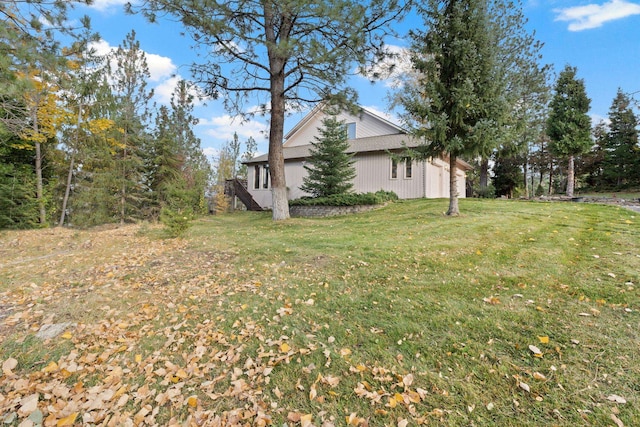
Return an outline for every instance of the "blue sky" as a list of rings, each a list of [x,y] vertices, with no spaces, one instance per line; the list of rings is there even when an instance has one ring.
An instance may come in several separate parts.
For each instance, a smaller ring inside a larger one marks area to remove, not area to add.
[[[636,92],[635,99],[640,100],[640,0],[525,0],[524,13],[529,21],[528,27],[543,44],[543,63],[552,64],[557,74],[567,64],[578,67],[578,77],[584,79],[588,95],[592,100],[590,113],[594,123],[606,117],[612,101],[619,87],[627,93]],[[94,0],[92,7],[79,7],[77,13],[91,16],[94,29],[100,33],[102,40],[97,46],[99,51],[106,52],[122,43],[127,33],[134,29],[142,48],[146,53],[152,76],[149,85],[155,89],[155,100],[160,103],[167,103],[177,78],[190,79],[189,65],[196,59],[190,38],[181,36],[180,24],[164,21],[160,24],[148,24],[142,17],[123,14],[123,5],[128,0]],[[260,152],[267,152],[266,119],[259,117],[244,123],[225,112],[221,101],[208,101],[206,105],[197,106],[196,114],[201,119],[196,131],[202,142],[202,147],[208,155],[214,155],[235,132],[245,141],[249,136],[255,137]],[[388,94],[392,89],[391,81],[382,81],[372,85],[364,77],[353,77],[349,84],[358,90],[361,105],[379,114],[388,115]],[[401,35],[412,28],[420,28],[421,20],[409,17],[396,29]],[[388,40],[393,49],[408,45],[404,38]],[[284,132],[294,126],[300,114],[287,118]],[[247,110],[255,107],[249,104]]]

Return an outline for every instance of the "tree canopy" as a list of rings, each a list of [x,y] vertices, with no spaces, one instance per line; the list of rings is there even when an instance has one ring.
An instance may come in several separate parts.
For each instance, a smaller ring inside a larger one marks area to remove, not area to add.
[[[450,166],[450,202],[447,215],[459,215],[456,170],[459,156],[475,156],[487,151],[488,147],[496,141],[506,110],[506,105],[498,61],[498,53],[496,33],[492,31],[492,19],[486,2],[474,0],[448,1],[430,0],[418,8],[424,20],[426,32],[412,32],[412,60],[416,75],[415,81],[405,87],[400,101],[406,111],[405,120],[411,128],[414,135],[422,140],[424,144],[415,151],[422,157],[448,155]]]
[[[366,2],[355,2],[348,0],[258,0],[217,2],[201,1],[147,0],[139,7],[151,21],[156,21],[159,14],[168,14],[178,18],[197,45],[202,47],[204,52],[203,61],[193,65],[194,74],[211,97],[223,96],[226,106],[232,111],[244,114],[243,103],[249,94],[262,95],[262,110],[269,113],[270,121],[268,162],[270,166],[274,221],[289,218],[282,146],[285,113],[286,107],[300,102],[317,101],[331,96],[346,99],[354,99],[355,93],[344,86],[347,76],[353,73],[355,63],[367,66],[383,55],[383,40],[391,24],[408,9],[410,3],[399,0],[373,0]]]
[[[590,100],[587,96],[584,81],[577,78],[577,68],[567,65],[557,78],[553,97],[550,104],[550,110],[547,122],[547,133],[551,140],[550,150],[557,156],[568,160],[567,176],[567,184],[566,195],[572,198],[574,189],[574,156],[581,154],[589,150],[593,143],[591,139],[591,120],[588,113],[590,106]]]

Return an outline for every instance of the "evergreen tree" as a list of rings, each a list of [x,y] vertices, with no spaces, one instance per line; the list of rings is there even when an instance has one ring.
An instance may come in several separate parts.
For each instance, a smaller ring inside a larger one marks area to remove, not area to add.
[[[521,187],[523,180],[523,173],[521,169],[522,159],[518,156],[505,151],[503,156],[500,151],[495,158],[493,182],[496,196],[505,196],[509,198],[514,197],[516,190]]]
[[[425,157],[444,155],[449,156],[450,191],[448,215],[459,215],[457,184],[457,159],[462,156],[473,157],[488,153],[500,137],[508,108],[505,96],[503,72],[498,65],[499,53],[497,34],[492,27],[492,22],[487,3],[479,0],[431,0],[417,7],[424,20],[426,32],[413,32],[412,61],[417,75],[415,81],[406,86],[400,100],[406,111],[405,121],[413,129],[412,133],[425,143],[412,153],[414,156]]]
[[[345,152],[349,147],[345,123],[337,119],[337,112],[329,108],[326,112],[327,116],[322,119],[322,127],[318,128],[319,136],[314,137],[315,141],[310,144],[314,147],[310,150],[310,155],[304,168],[309,174],[303,178],[303,185],[299,188],[315,197],[325,197],[333,195],[349,193],[353,186],[352,180],[356,175],[353,156]]]
[[[591,121],[588,113],[590,106],[590,100],[586,94],[584,80],[576,78],[577,68],[567,65],[560,74],[555,86],[555,93],[550,104],[550,112],[547,121],[547,133],[551,140],[550,149],[554,155],[568,161],[566,193],[567,197],[573,197],[575,180],[574,161],[575,156],[582,154],[588,151],[592,145],[592,141],[590,137]]]
[[[38,205],[34,191],[36,178],[33,165],[33,151],[20,147],[20,141],[10,134],[4,133],[0,130],[0,229],[11,228],[28,228],[38,225]]]
[[[638,144],[638,119],[633,110],[630,97],[619,89],[612,103],[609,113],[610,124],[604,146],[603,177],[606,184],[616,188],[626,187],[640,183],[640,148]]]
[[[144,148],[149,139],[146,129],[146,125],[150,115],[148,107],[148,103],[153,95],[153,90],[146,90],[147,80],[150,76],[145,53],[141,49],[133,29],[113,54],[113,60],[116,66],[111,70],[112,88],[114,99],[114,118],[117,127],[121,133],[117,155],[117,164],[120,183],[119,187],[119,219],[120,223],[140,217],[147,193],[143,180],[144,164]]]
[[[170,107],[161,106],[156,118],[156,129],[152,141],[149,145],[148,162],[148,179],[150,188],[154,194],[156,209],[170,209],[178,213],[184,213],[187,217],[204,212],[204,206],[205,192],[208,185],[210,170],[210,166],[201,150],[199,138],[194,135],[193,127],[198,123],[192,113],[194,97],[189,92],[189,84],[181,80],[177,85],[172,95]]]

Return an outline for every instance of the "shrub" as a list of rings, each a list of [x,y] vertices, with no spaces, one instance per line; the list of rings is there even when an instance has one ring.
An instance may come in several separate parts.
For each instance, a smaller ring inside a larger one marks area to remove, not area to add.
[[[190,227],[193,216],[192,212],[185,209],[175,210],[168,207],[163,207],[160,214],[160,221],[165,227],[165,232],[167,236],[173,238],[183,236]]]
[[[373,205],[382,204],[388,201],[393,201],[398,199],[398,196],[393,192],[389,192],[381,190],[375,193],[354,193],[340,194],[323,197],[304,197],[299,199],[291,200],[289,203],[290,206],[345,206],[368,205]]]

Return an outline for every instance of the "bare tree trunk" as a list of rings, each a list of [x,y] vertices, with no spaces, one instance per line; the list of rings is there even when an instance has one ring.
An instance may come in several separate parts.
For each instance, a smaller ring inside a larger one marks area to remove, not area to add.
[[[457,159],[455,155],[450,154],[450,194],[449,207],[446,215],[451,216],[458,216],[459,214],[458,198],[457,183]]]
[[[39,209],[39,221],[41,225],[46,224],[46,210],[44,198],[43,182],[42,169],[42,151],[40,142],[35,142],[35,161],[36,183],[36,196],[38,201]],[[38,133],[36,123],[36,134]]]
[[[575,176],[574,167],[574,157],[572,154],[568,159],[568,165],[567,182],[566,195],[569,197],[573,197],[574,193],[574,180]]]
[[[548,194],[551,195],[553,194],[553,185],[552,187],[553,181],[553,160],[550,160],[550,162],[549,167],[550,165],[549,172],[549,181]]]
[[[280,25],[277,25],[272,6],[265,5],[266,36],[268,43],[268,52],[270,71],[270,86],[271,104],[268,160],[272,191],[272,217],[274,221],[287,220],[290,216],[286,185],[284,165],[283,146],[285,107],[285,60],[278,51],[277,39],[286,40],[291,29],[292,22],[288,19],[283,19]],[[275,29],[279,27],[280,31],[276,34]]]
[[[488,158],[484,157],[481,159],[480,166],[479,183],[480,193],[484,195],[486,192],[488,185]]]
[[[121,189],[120,212],[120,223],[123,224],[125,223],[126,207],[126,173],[127,169],[126,164],[127,151],[126,144],[126,132],[125,135],[125,146],[123,152],[123,164],[122,185]]]
[[[61,215],[60,218],[59,225],[61,228],[64,224],[69,196],[70,196],[70,190],[72,182],[74,165],[75,165],[75,149],[78,145],[79,141],[79,137],[82,108],[82,104],[81,102],[78,108],[78,113],[76,126],[75,139],[75,146],[76,147],[72,147],[72,154],[70,159],[70,163],[65,190],[65,192],[62,203]]]
[[[66,185],[65,192],[62,203],[61,214],[58,226],[62,227],[64,224],[66,213],[67,206],[70,193],[70,190],[72,182],[74,165],[75,165],[75,152],[71,156]]]
[[[524,190],[524,194],[525,198],[529,199],[530,198],[530,194],[533,193],[533,187],[530,192],[528,181],[528,161],[527,159],[528,155],[525,155],[525,158],[523,164],[523,176]]]

